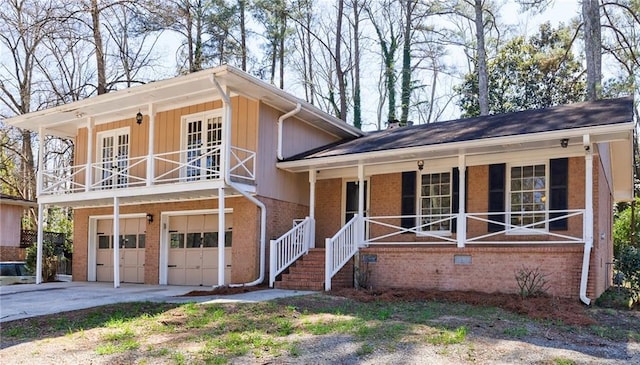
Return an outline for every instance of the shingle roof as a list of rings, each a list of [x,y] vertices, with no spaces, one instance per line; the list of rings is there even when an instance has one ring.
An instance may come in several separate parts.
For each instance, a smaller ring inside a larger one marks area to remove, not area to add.
[[[462,119],[372,132],[365,136],[352,140],[327,146],[289,158],[288,161],[327,157],[432,145],[500,137],[512,136],[606,125],[629,122],[633,120],[633,97],[623,97],[621,98],[571,104],[541,109]]]

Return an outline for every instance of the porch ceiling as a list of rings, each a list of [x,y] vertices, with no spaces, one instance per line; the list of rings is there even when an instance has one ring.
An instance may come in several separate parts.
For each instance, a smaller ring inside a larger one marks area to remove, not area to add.
[[[265,103],[284,112],[288,112],[299,103],[304,107],[297,116],[309,123],[344,138],[351,138],[365,134],[357,129],[303,101],[275,87],[230,66],[222,66],[206,70],[170,79],[152,82],[147,84],[116,91],[67,104],[7,119],[6,123],[17,127],[37,131],[41,126],[50,134],[65,137],[74,137],[77,133],[77,129],[88,125],[89,118],[93,118],[95,125],[120,120],[134,118],[139,111],[147,116],[150,104],[157,112],[213,100],[219,100],[220,96],[211,81],[213,75],[222,86],[228,89],[231,95],[242,95]]]

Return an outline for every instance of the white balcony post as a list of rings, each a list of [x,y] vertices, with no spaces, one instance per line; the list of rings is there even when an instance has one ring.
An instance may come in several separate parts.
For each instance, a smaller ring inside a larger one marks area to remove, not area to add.
[[[220,187],[218,190],[218,286],[224,286],[225,282],[225,214],[225,195],[224,188]]]
[[[119,250],[120,246],[119,211],[119,198],[114,196],[113,207],[114,210],[113,215],[113,265],[114,288],[119,288],[120,284],[120,259]]]
[[[154,149],[155,127],[155,109],[153,104],[149,104],[148,107],[149,124],[148,129],[148,143],[147,166],[147,171],[146,186],[151,186],[154,182]]]
[[[457,248],[464,248],[466,240],[466,214],[465,210],[466,192],[465,190],[466,186],[465,182],[466,180],[466,157],[464,154],[460,154],[458,160],[459,182],[459,200],[457,220],[457,228],[456,232],[457,238]]]
[[[91,117],[87,117],[87,160],[85,166],[85,191],[90,191],[92,186],[93,178],[93,171],[92,166],[94,146],[94,137],[93,132],[95,120]]]
[[[38,150],[38,169],[36,179],[36,196],[39,196],[43,190],[44,186],[43,187],[44,181],[44,158],[45,140],[44,129],[40,126],[38,131],[40,144]]]
[[[41,204],[38,204],[38,211],[37,234],[37,241],[36,276],[36,284],[40,284],[42,283],[43,249],[43,244],[44,222],[44,213],[45,205]],[[41,173],[41,171],[38,172]]]

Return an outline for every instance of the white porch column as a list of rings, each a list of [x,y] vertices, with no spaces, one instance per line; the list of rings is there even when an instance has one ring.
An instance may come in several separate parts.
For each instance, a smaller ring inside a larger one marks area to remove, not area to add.
[[[114,196],[113,229],[113,253],[113,266],[114,274],[113,272],[114,282],[114,288],[118,288],[120,285],[120,269],[119,250],[120,246],[119,213],[119,198]]]
[[[311,228],[310,240],[309,245],[310,248],[315,248],[315,211],[316,189],[316,171],[317,170],[313,169],[309,171],[310,194],[309,207],[309,217],[313,220],[313,224]]]
[[[359,239],[363,241],[366,239],[365,234],[365,217],[364,213],[365,197],[365,173],[363,164],[359,164],[358,167],[358,214],[360,221],[360,225]]]
[[[94,147],[94,141],[93,130],[95,123],[93,117],[87,117],[87,160],[85,166],[85,191],[90,191],[92,186],[93,178],[93,171],[92,166]]]
[[[149,104],[148,107],[149,122],[148,139],[147,169],[146,187],[153,185],[154,175],[155,171],[154,166],[155,166],[153,157],[154,153],[155,124],[155,109],[153,104]]]
[[[458,160],[459,182],[458,192],[459,190],[459,199],[457,221],[457,228],[456,232],[457,238],[457,248],[464,248],[466,240],[466,214],[465,209],[466,193],[465,189],[466,185],[465,183],[466,179],[466,157],[464,154],[460,154]]]
[[[224,188],[220,187],[218,190],[218,286],[224,286],[225,282],[225,195]]]
[[[45,204],[38,204],[38,211],[37,234],[37,244],[36,279],[36,284],[40,284],[42,283],[43,249],[43,243],[44,221],[44,214]],[[39,174],[42,173],[40,169]]]
[[[312,218],[316,217],[315,216],[315,211],[316,181],[316,170],[311,169],[313,170],[309,170],[310,195],[309,206],[309,216]]]
[[[586,296],[590,261],[590,255],[593,244],[593,217],[594,213],[593,208],[593,148],[591,144],[589,135],[583,135],[583,144],[585,151],[585,207],[583,223],[583,235],[585,242],[582,267],[579,297],[584,304],[589,305],[592,300]]]

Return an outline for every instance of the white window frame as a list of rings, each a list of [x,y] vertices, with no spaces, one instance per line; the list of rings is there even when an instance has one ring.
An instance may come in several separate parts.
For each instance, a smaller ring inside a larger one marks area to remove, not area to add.
[[[180,157],[181,163],[186,164],[187,162],[187,145],[188,141],[187,136],[189,123],[194,121],[201,120],[203,124],[200,132],[204,138],[202,139],[203,143],[203,146],[206,144],[206,123],[209,118],[220,118],[222,126],[224,123],[224,115],[222,109],[215,109],[181,116],[181,129],[180,134],[181,146],[180,150],[183,151]],[[181,180],[191,178],[187,176],[187,167],[185,167],[180,169],[180,174]],[[222,134],[220,142],[221,150],[223,145],[227,143],[224,139],[224,134]],[[206,179],[206,175],[204,176],[200,176],[199,179]],[[203,150],[205,147],[201,147]]]
[[[450,206],[449,204],[450,215],[453,210],[453,193],[454,189],[453,184],[453,179],[452,168],[447,169],[442,169],[430,171],[419,171],[416,178],[417,190],[417,202],[416,206],[417,208],[415,225],[418,237],[439,236],[452,236],[451,225],[452,220],[450,222],[448,230],[433,230],[425,231],[421,229],[417,229],[422,225],[421,219],[422,215],[423,194],[422,196],[422,179],[424,175],[428,175],[448,173],[449,175],[449,192]]]
[[[114,136],[114,145],[111,147],[117,150],[118,136],[127,135],[128,141],[128,145],[127,168],[129,168],[129,163],[131,159],[132,152],[131,135],[130,126],[102,131],[96,133],[96,151],[94,159],[96,164],[102,164],[104,142],[104,138],[110,136]],[[127,183],[122,185],[115,183],[110,186],[100,186],[99,189],[116,188],[121,188],[129,186],[129,179],[127,179]],[[102,169],[99,174],[94,172],[92,185],[103,179],[102,174]],[[116,151],[114,151],[114,158]]]
[[[511,171],[513,167],[519,167],[544,165],[545,169],[545,184],[544,201],[545,207],[544,228],[529,228],[524,230],[520,228],[516,228],[509,226],[506,230],[506,234],[511,235],[528,235],[545,234],[549,232],[549,226],[548,222],[549,216],[549,187],[550,177],[549,160],[542,161],[533,161],[526,163],[522,162],[516,163],[508,163],[506,167],[507,168],[506,175],[505,203],[506,211],[506,221],[510,226],[511,222],[512,211],[511,192]],[[520,214],[523,211],[519,211],[514,213]]]

